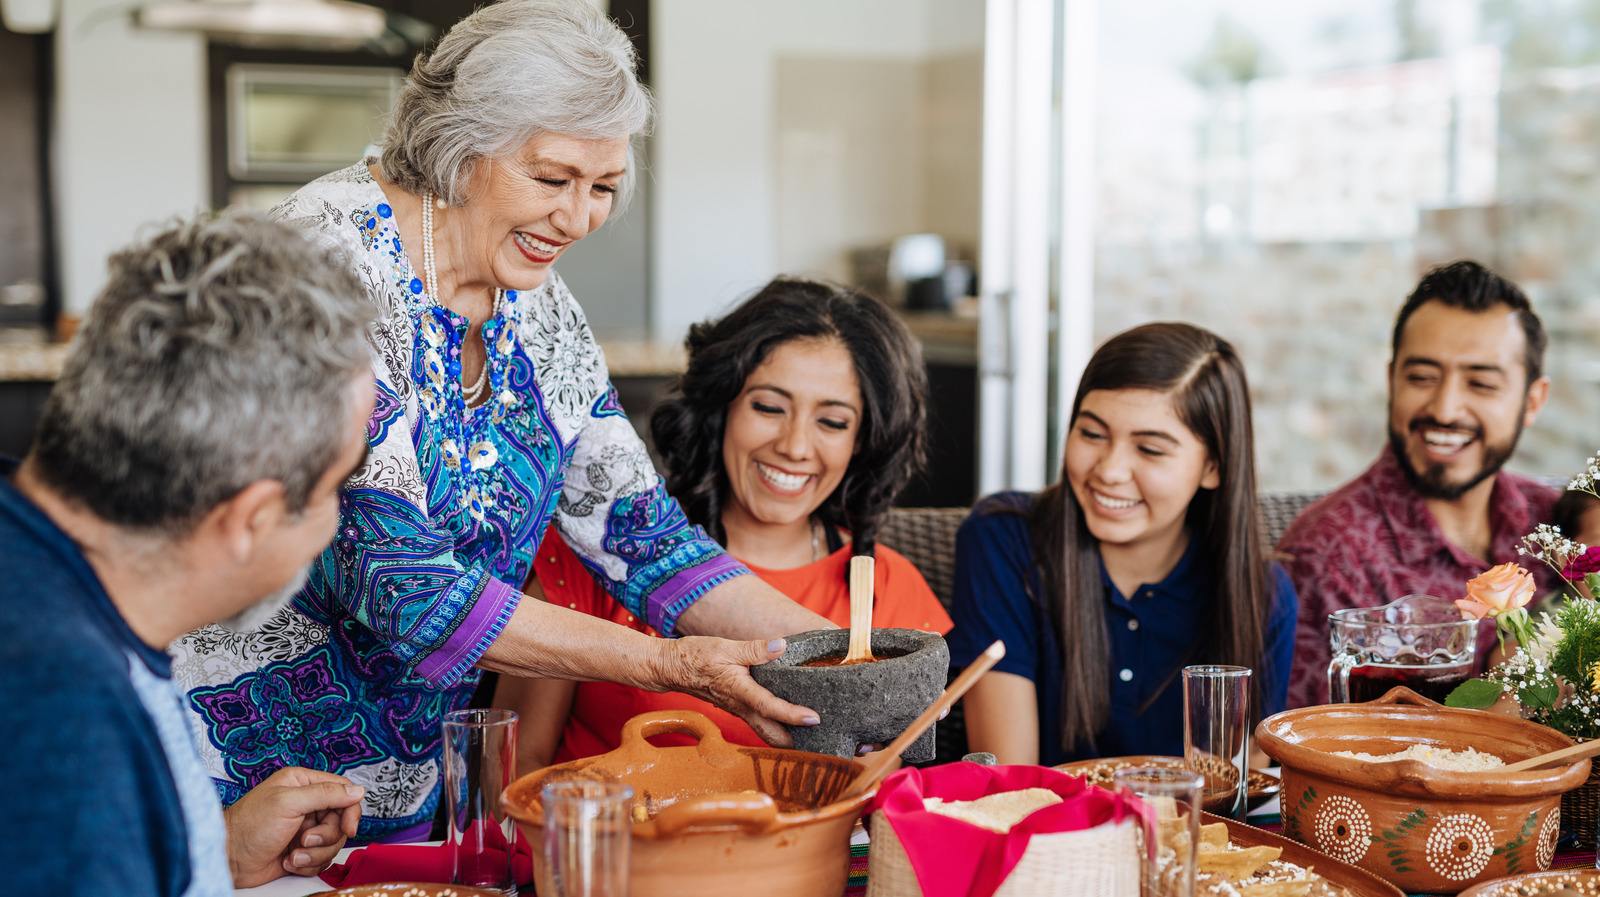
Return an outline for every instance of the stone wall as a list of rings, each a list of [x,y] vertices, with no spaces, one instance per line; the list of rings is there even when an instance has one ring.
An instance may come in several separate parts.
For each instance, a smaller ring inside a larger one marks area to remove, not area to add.
[[[1567,69],[1507,78],[1499,94],[1497,172],[1494,205],[1421,209],[1414,238],[1343,242],[1104,244],[1097,249],[1097,340],[1150,320],[1184,319],[1213,329],[1236,343],[1247,365],[1254,395],[1258,465],[1262,489],[1328,489],[1360,474],[1385,442],[1388,345],[1394,314],[1423,271],[1437,263],[1473,257],[1504,273],[1526,289],[1552,337],[1546,368],[1553,382],[1550,402],[1537,424],[1527,431],[1511,467],[1533,474],[1567,476],[1600,446],[1600,117],[1600,69]]]

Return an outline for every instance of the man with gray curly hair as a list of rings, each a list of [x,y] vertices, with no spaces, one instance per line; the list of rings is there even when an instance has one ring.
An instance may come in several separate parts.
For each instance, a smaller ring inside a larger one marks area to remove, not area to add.
[[[166,647],[185,632],[223,619],[242,626],[273,612],[298,589],[307,566],[333,535],[342,483],[365,459],[374,391],[366,332],[373,314],[346,259],[297,228],[247,213],[180,223],[111,258],[109,283],[97,299],[47,404],[32,449],[21,465],[0,458],[0,564],[10,583],[0,594],[0,627],[10,636],[0,657],[0,727],[11,733],[5,751],[11,812],[0,826],[0,892],[222,895],[290,873],[315,875],[356,831],[364,789],[338,775],[300,768],[282,769],[222,811],[185,719]]]

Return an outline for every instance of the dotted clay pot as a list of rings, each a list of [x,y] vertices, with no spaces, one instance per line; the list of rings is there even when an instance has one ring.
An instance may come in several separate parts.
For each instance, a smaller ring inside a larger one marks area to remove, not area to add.
[[[822,722],[815,726],[789,726],[796,749],[842,757],[853,757],[859,744],[889,743],[942,694],[948,678],[949,649],[938,634],[906,629],[873,629],[871,647],[877,661],[846,666],[803,667],[803,663],[844,654],[848,650],[849,630],[841,629],[809,631],[787,637],[786,651],[778,660],[750,668],[751,677],[778,697],[817,711]],[[935,758],[935,726],[931,726],[900,757],[907,763],[928,762]]]
[[[1511,763],[1569,746],[1574,742],[1550,727],[1484,711],[1449,709],[1402,687],[1366,704],[1334,704],[1287,711],[1265,719],[1255,730],[1259,746],[1282,765],[1281,803],[1285,835],[1377,875],[1411,893],[1454,894],[1478,882],[1512,874],[1542,871],[1550,866],[1560,830],[1560,795],[1586,781],[1591,766],[1587,760],[1553,769],[1519,772],[1449,770],[1409,760],[1373,764],[1333,754],[1342,750],[1384,756],[1418,744],[1458,751],[1471,747]]]

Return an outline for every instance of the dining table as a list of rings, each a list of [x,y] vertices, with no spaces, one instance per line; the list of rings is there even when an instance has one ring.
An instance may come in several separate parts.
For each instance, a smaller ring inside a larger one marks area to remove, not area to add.
[[[236,897],[305,897],[334,889],[317,877],[286,876],[258,887],[234,890]],[[860,897],[864,896],[869,860],[869,842],[865,828],[858,828],[851,840],[851,874],[844,897]],[[1592,868],[1595,864],[1595,848],[1591,846],[1587,848],[1558,848],[1551,869]],[[1275,796],[1250,812],[1247,823],[1276,834],[1281,831],[1279,799]],[[357,848],[344,848],[334,861],[343,865]],[[436,846],[443,842],[429,841],[420,844]]]
[[[317,877],[286,876],[261,886],[235,890],[235,897],[306,897],[334,889]],[[858,826],[851,839],[851,867],[849,881],[843,897],[864,897],[869,860],[869,838],[865,827]],[[1250,813],[1250,824],[1264,825],[1275,831],[1279,818],[1279,806],[1276,796]],[[344,864],[357,848],[344,848],[335,859],[335,864]],[[418,845],[438,846],[442,841],[429,841]]]

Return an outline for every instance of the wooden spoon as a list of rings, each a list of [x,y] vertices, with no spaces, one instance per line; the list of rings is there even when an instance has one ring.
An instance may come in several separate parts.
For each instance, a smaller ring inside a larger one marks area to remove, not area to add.
[[[926,709],[884,750],[873,753],[861,772],[838,800],[846,800],[862,793],[874,786],[887,774],[894,761],[946,711],[969,690],[974,683],[1006,654],[1003,642],[996,640],[948,686],[937,700]]]
[[[1541,769],[1570,764],[1588,758],[1600,755],[1600,738],[1505,765],[1492,772],[1514,772]]]
[[[842,663],[846,664],[871,661],[872,603],[874,584],[874,557],[864,555],[852,557],[849,568],[849,585],[851,621],[848,651]]]

